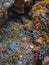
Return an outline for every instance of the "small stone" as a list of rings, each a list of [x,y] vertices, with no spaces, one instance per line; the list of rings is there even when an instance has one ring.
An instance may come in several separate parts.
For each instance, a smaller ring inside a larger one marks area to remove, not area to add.
[[[30,48],[33,49],[35,47],[32,45],[30,45]]]
[[[22,37],[22,41],[25,42],[27,41],[27,38],[26,37]]]
[[[34,41],[37,42],[41,44],[43,44],[43,40],[42,37],[40,37]]]

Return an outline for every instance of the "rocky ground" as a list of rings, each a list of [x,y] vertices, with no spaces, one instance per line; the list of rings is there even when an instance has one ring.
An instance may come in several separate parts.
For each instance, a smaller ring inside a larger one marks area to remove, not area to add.
[[[32,8],[28,15],[27,16],[23,14],[24,15],[20,15],[16,13],[16,16],[17,15],[19,16],[12,19],[10,17],[12,16],[9,16],[8,20],[7,18],[6,21],[2,23],[2,26],[0,23],[0,65],[48,65],[49,63],[49,10],[48,5],[49,7],[49,1],[47,0],[48,1],[44,0],[46,1],[40,1],[36,2],[33,6],[32,4]],[[5,20],[4,17],[1,18],[2,15],[0,15],[0,21]],[[4,13],[2,12],[1,11],[0,9],[0,12],[1,13]],[[11,12],[14,14],[15,16],[15,13]],[[9,15],[9,12],[8,13]]]

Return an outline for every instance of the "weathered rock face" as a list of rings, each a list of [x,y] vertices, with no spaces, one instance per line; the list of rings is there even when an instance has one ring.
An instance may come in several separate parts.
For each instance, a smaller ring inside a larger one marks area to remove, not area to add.
[[[42,2],[37,2],[32,8],[32,15],[33,13],[32,17],[34,20],[35,27],[38,31],[39,29],[42,30],[48,30],[49,26],[48,28],[49,20],[49,7],[48,9],[49,5],[49,1],[40,1]]]
[[[0,25],[2,25],[5,21],[6,17],[6,13],[4,9],[3,10],[2,6],[0,6]]]
[[[34,1],[32,0],[20,0],[22,1],[18,0],[15,0],[14,7],[15,11],[19,13],[24,13],[24,8],[25,6],[29,6],[30,7],[32,2]]]
[[[0,0],[0,25],[4,24],[3,23],[3,21],[4,23],[7,18],[7,10],[14,2],[14,0]]]
[[[21,0],[15,0],[14,7],[14,9],[17,11],[15,12],[24,13],[24,0],[19,1]]]
[[[24,0],[25,4],[26,5],[30,7],[33,3],[34,0]]]
[[[12,4],[13,6],[13,4],[15,0],[2,0],[2,4],[5,9],[8,9]]]

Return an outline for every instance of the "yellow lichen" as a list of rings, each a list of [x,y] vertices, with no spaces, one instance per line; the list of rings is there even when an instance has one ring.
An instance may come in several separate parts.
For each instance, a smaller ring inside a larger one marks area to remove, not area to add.
[[[33,16],[39,16],[39,14],[43,12],[47,9],[45,5],[47,4],[45,3],[49,3],[49,1],[47,0],[42,0],[44,1],[40,1],[35,4],[32,8],[32,10],[34,14]],[[43,5],[42,6],[42,4],[43,4]]]
[[[24,26],[22,27],[27,28],[32,24],[32,21],[27,21],[27,24],[26,22]]]

